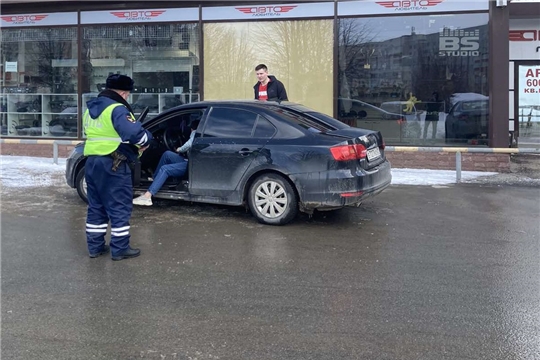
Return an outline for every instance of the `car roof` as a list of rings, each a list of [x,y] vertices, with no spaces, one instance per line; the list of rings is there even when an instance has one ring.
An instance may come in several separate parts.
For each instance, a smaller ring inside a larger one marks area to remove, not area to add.
[[[271,110],[275,110],[275,108],[287,108],[299,111],[306,112],[306,110],[317,112],[316,110],[308,108],[301,104],[287,101],[280,101],[282,102],[239,99],[241,100],[208,100],[184,104],[171,108],[159,114],[160,117],[169,113],[184,109],[196,108],[213,106],[220,105],[246,106],[248,107],[265,108]]]
[[[206,100],[183,105],[181,106],[192,105],[196,106],[203,105],[211,105],[224,104],[247,105],[264,106],[297,105],[301,105],[299,104],[287,101],[278,102],[276,101],[263,101],[251,99],[231,99],[229,100]]]
[[[151,118],[144,119],[142,123],[147,124],[153,123],[155,119],[161,118],[175,112],[183,110],[196,109],[203,107],[209,107],[217,105],[226,105],[241,106],[249,108],[259,108],[267,109],[274,112],[276,108],[284,108],[306,113],[309,112],[319,112],[313,109],[308,108],[301,104],[288,101],[283,101],[279,102],[273,101],[264,101],[249,99],[241,99],[239,100],[208,100],[184,104],[176,106],[166,110]]]

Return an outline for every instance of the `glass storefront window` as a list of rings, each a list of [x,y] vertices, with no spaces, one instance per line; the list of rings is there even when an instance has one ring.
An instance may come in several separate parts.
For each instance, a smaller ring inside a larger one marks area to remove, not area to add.
[[[487,145],[488,135],[488,14],[445,14],[441,15],[364,18],[344,18],[339,20],[339,76],[338,118],[349,125],[381,131],[387,144],[433,145],[454,144]]]
[[[53,27],[55,28],[1,29],[1,65],[0,118],[0,136],[65,137],[77,137],[77,68],[77,29],[73,27]]]
[[[519,142],[520,146],[529,147],[540,147],[540,63],[537,65],[518,65],[518,110],[519,132]]]
[[[139,25],[110,25],[88,26],[83,28],[81,63],[83,75],[82,94],[83,112],[86,108],[86,102],[97,95],[105,86],[106,78],[111,74],[116,73],[128,75],[134,79],[135,87],[129,100],[136,115],[142,111],[145,107],[149,107],[149,118],[165,110],[184,103],[199,101],[199,32],[197,24],[141,24]]]
[[[254,68],[262,63],[268,66],[269,74],[274,76],[284,84],[289,100],[299,103],[329,115],[333,114],[333,21],[329,20],[294,20],[284,21],[221,23],[204,23],[205,99],[254,99],[254,86],[257,81]]]

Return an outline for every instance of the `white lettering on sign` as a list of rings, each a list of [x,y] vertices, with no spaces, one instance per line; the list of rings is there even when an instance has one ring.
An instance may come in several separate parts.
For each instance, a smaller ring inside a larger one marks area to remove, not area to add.
[[[479,30],[470,31],[445,29],[439,33],[439,56],[480,56],[479,50],[480,48],[479,39]]]

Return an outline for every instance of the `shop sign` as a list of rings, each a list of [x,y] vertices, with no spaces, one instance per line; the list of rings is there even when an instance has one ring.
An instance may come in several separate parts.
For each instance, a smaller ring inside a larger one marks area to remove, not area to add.
[[[509,44],[510,60],[536,60],[540,59],[540,27],[537,19],[510,19]]]
[[[540,102],[539,100],[540,88],[540,66],[519,66],[519,88],[520,106],[525,104],[520,100],[525,98],[524,102],[528,105],[534,105],[538,106]]]
[[[479,56],[480,43],[479,42],[480,38],[478,29],[472,31],[456,30],[445,29],[439,33],[439,56],[448,57]]]
[[[97,11],[81,12],[81,24],[93,24],[116,23],[135,23],[159,22],[198,21],[199,19],[198,8],[186,8],[182,9],[145,9],[139,10],[105,11]]]
[[[540,53],[540,30],[509,30],[509,40],[512,42],[535,42],[531,45],[535,48],[535,53]]]
[[[71,13],[46,13],[26,14],[4,15],[0,16],[0,23],[1,27],[15,27],[40,26],[63,25],[77,25],[77,13],[73,12]]]
[[[512,41],[524,41],[528,42],[533,41],[540,41],[540,29],[538,30],[534,29],[531,29],[527,30],[510,30],[509,33],[509,40]]]
[[[387,1],[373,0],[356,1],[338,2],[338,16],[360,15],[397,14],[423,13],[428,12],[445,12],[462,11],[489,10],[489,0],[470,1],[454,0],[391,0]]]
[[[289,12],[297,7],[297,5],[283,5],[279,6],[262,6],[240,7],[235,7],[235,9],[245,14],[250,15],[254,17],[264,17],[281,16],[281,15]]]
[[[128,21],[148,21],[158,17],[164,13],[165,13],[165,10],[141,10],[139,11],[115,11],[109,12],[113,15],[120,19]]]
[[[522,132],[520,136],[531,136],[532,122],[540,122],[540,65],[530,66],[519,65],[518,69],[518,100],[520,115],[520,132]]]
[[[406,0],[404,1],[376,1],[376,4],[391,9],[395,11],[426,10],[431,7],[434,7],[439,4],[445,0]]]
[[[314,3],[267,5],[257,5],[214,7],[204,7],[202,10],[202,20],[247,20],[270,19],[295,18],[320,17],[332,17],[334,14],[334,5],[331,1],[326,3]]]
[[[5,62],[5,72],[18,72],[18,62]]]

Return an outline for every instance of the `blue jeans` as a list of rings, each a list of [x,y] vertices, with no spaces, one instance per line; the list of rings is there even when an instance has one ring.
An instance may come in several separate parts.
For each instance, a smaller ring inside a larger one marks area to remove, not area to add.
[[[176,153],[171,151],[166,151],[161,157],[155,172],[154,180],[148,190],[154,196],[160,189],[169,177],[183,177],[187,170],[188,163],[187,159]]]

